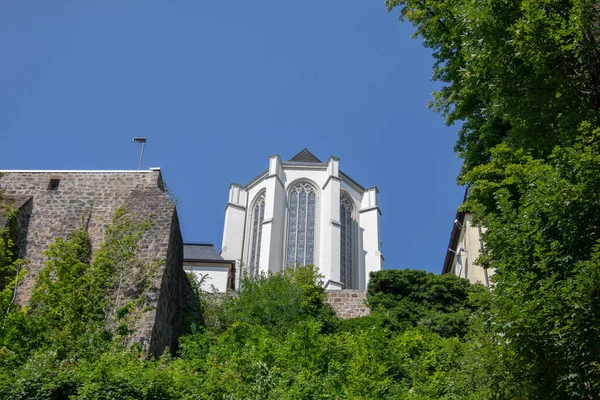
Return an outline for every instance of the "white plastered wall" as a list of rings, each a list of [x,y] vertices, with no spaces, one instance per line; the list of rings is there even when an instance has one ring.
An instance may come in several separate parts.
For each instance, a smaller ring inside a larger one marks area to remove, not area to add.
[[[362,197],[359,221],[362,239],[362,246],[361,250],[364,255],[364,273],[359,276],[364,280],[359,283],[359,289],[366,289],[370,272],[378,271],[383,269],[383,256],[381,252],[380,229],[379,231],[381,213],[378,204],[378,192],[377,188],[370,188],[365,190]]]
[[[361,217],[361,213],[360,213],[364,190],[352,182],[342,179],[341,184],[341,193],[345,194],[352,202],[355,221],[355,228],[353,246],[353,265],[355,273],[354,284],[356,288],[366,288],[367,278],[365,274],[365,255],[363,239],[364,231],[360,224]]]
[[[490,285],[489,279],[493,275],[494,271],[485,269],[475,263],[480,254],[481,246],[480,233],[480,229],[472,223],[473,214],[466,213],[462,224],[457,247],[456,252],[460,252],[461,263],[458,263],[458,258],[455,252],[453,256],[451,272],[459,277],[468,279],[472,283],[481,283],[489,287]]]
[[[184,271],[192,273],[201,283],[201,290],[209,292],[227,292],[227,285],[229,269],[229,264],[195,263],[185,263],[183,267]]]
[[[228,203],[225,209],[225,217],[221,256],[226,260],[236,260],[236,271],[240,271],[240,267],[242,263],[243,246],[246,215],[247,191],[241,185],[235,184],[231,184]],[[236,273],[236,280],[239,280],[239,273]]]
[[[234,184],[236,190],[230,189],[230,200],[227,208],[222,252],[223,258],[239,260],[237,270],[241,271],[240,265],[246,266],[250,257],[250,239],[252,232],[250,220],[254,201],[261,192],[265,192],[265,211],[261,243],[261,252],[259,267],[261,271],[279,271],[284,268],[286,255],[285,232],[287,223],[288,191],[298,182],[307,182],[316,187],[316,214],[314,263],[324,276],[326,282],[330,281],[340,283],[340,196],[343,191],[353,201],[356,226],[353,260],[355,273],[354,286],[360,289],[366,289],[369,272],[383,269],[383,258],[381,254],[379,229],[380,213],[377,203],[377,189],[373,188],[365,190],[339,172],[339,159],[331,157],[326,164],[306,163],[283,163],[278,156],[272,156],[269,161],[269,169],[264,175],[244,187]],[[237,189],[243,190],[244,200],[236,203]]]
[[[263,193],[265,193],[265,221],[269,213],[268,209],[272,202],[267,195],[266,191],[267,187],[265,179],[263,178],[254,185],[247,187],[249,207],[245,217],[246,219],[245,223],[242,258],[242,268],[246,268],[249,266],[250,258],[250,253],[252,230],[252,209],[258,197]],[[264,245],[269,241],[265,240],[265,236],[269,236],[269,232],[265,235],[265,227],[263,223],[263,228],[261,244],[261,256],[259,262],[259,270],[265,272],[267,269],[266,265],[263,260],[266,260],[268,256],[268,245]],[[240,268],[240,273],[243,271]]]
[[[284,226],[285,204],[286,195],[283,181],[284,175],[279,156],[275,155],[270,158],[270,162],[268,175],[264,182],[266,190],[265,212],[263,226],[261,248],[261,254],[260,267],[262,271],[269,271],[276,272],[281,270],[283,266],[283,242]]]
[[[317,264],[324,277],[325,282],[333,281],[339,284],[331,286],[337,288],[341,287],[340,278],[340,235],[341,229],[340,220],[340,194],[341,180],[339,176],[339,159],[333,157],[328,160],[327,169],[324,174],[325,182],[321,187],[322,192],[321,213],[321,217],[319,221],[320,230],[319,241],[319,256]]]

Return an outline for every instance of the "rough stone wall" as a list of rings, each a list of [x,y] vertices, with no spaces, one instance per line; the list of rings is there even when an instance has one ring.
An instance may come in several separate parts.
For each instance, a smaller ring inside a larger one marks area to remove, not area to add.
[[[339,318],[346,319],[365,316],[370,314],[370,310],[366,304],[366,291],[362,290],[345,289],[343,290],[335,290],[327,291],[327,302],[332,306]]]
[[[11,238],[16,245],[18,249],[24,249],[26,244],[26,237],[29,220],[32,210],[32,196],[7,196],[0,192],[0,228],[8,227],[7,214],[12,209],[16,210],[16,218],[14,222],[14,226],[8,226],[9,229],[12,236]],[[19,253],[17,256],[22,257]]]
[[[32,197],[28,197],[26,201],[25,201],[19,205],[18,210],[16,217],[16,236],[14,239],[16,245],[19,250],[18,258],[24,257],[23,251],[21,249],[26,249],[27,235],[30,215],[31,215],[33,207],[33,201]]]
[[[183,269],[183,241],[180,231],[178,216],[175,210],[172,216],[172,223],[170,224],[169,241],[166,258],[165,269],[162,275],[159,297],[153,321],[149,321],[148,327],[152,326],[150,353],[157,357],[161,355],[167,345],[172,352],[176,350],[177,340],[184,327],[184,319],[190,311],[186,300],[192,295],[190,286]]]
[[[87,225],[94,251],[102,244],[104,228],[111,220],[116,209],[126,203],[125,199],[129,196],[132,190],[146,188],[157,188],[160,177],[160,171],[106,172],[66,172],[62,171],[52,172],[18,172],[6,171],[0,179],[0,186],[6,196],[19,195],[32,196],[32,209],[29,221],[25,247],[22,254],[31,264],[30,271],[19,290],[18,301],[22,304],[27,304],[30,298],[32,289],[38,274],[45,262],[44,250],[58,237],[64,238],[80,226],[85,215],[89,214]],[[58,190],[48,190],[51,179],[60,179]]]
[[[138,254],[147,261],[160,262],[152,278],[152,287],[145,292],[147,307],[136,325],[132,340],[140,344],[146,354],[160,355],[166,346],[174,347],[185,311],[181,293],[185,288],[185,274],[183,270],[183,247],[177,214],[174,206],[164,192],[160,171],[151,171],[102,172],[98,171],[56,171],[31,172],[5,171],[0,180],[0,187],[7,196],[27,195],[32,196],[30,213],[27,224],[25,245],[20,254],[30,262],[29,271],[18,292],[18,301],[22,304],[28,304],[37,277],[45,262],[44,250],[58,237],[64,238],[85,223],[91,239],[93,251],[97,250],[103,241],[106,227],[111,221],[117,208],[124,206],[137,220],[150,220],[150,226],[140,240]],[[51,179],[60,180],[56,190],[49,190]]]

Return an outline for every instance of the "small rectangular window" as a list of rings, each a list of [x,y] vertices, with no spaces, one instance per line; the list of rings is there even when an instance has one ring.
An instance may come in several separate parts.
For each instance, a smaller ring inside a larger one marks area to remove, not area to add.
[[[49,184],[48,189],[49,190],[55,191],[58,190],[59,185],[60,181],[60,179],[51,179]]]

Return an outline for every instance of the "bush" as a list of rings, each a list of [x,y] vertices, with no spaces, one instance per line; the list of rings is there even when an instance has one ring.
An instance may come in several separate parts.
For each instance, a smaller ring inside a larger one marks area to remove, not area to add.
[[[268,329],[271,334],[282,335],[299,323],[308,319],[315,319],[321,323],[323,332],[332,332],[335,328],[337,319],[333,310],[326,302],[326,296],[317,267],[310,265],[272,274],[263,274],[255,276],[242,276],[239,293],[227,295],[223,299],[223,314],[221,319],[213,324],[223,327],[228,327],[235,323],[251,325],[259,325]]]
[[[445,337],[464,336],[468,329],[469,316],[483,304],[476,300],[487,292],[483,286],[470,284],[468,280],[457,277],[451,274],[439,275],[417,270],[385,270],[372,273],[367,293],[369,305],[373,312],[387,316],[392,330],[402,331],[409,327],[425,327]]]

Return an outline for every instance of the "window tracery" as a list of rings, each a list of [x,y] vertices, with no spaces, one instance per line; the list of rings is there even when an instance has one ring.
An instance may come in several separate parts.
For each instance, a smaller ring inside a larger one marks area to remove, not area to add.
[[[353,228],[355,216],[354,215],[354,208],[351,201],[347,196],[343,195],[340,201],[340,222],[341,226],[340,239],[340,280],[343,284],[345,288],[353,288]]]
[[[250,274],[255,274],[259,271],[260,254],[262,234],[262,227],[264,220],[265,200],[265,196],[263,192],[257,199],[252,209],[251,218],[251,225],[252,223],[251,234],[250,257],[249,270]]]
[[[286,253],[286,267],[293,267],[297,264],[304,265],[313,264],[314,260],[315,240],[316,189],[308,183],[303,182],[294,186],[289,193],[289,206]]]

